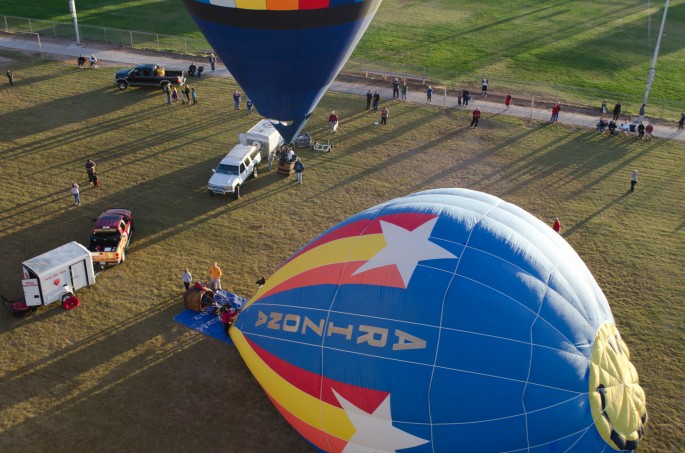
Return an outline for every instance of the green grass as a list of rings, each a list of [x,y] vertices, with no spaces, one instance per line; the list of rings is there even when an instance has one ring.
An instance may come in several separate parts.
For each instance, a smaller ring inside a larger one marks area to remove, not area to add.
[[[603,90],[602,96],[613,94],[640,106],[660,22],[663,2],[652,2],[651,27],[646,1],[620,0],[612,2],[519,0],[513,9],[510,0],[492,0],[487,2],[468,0],[385,0],[353,56],[349,69],[376,65],[386,70],[428,76],[436,83],[451,85],[475,84],[486,76],[491,78],[493,90],[513,89],[534,92],[510,79],[535,82],[542,87],[553,84],[586,89]],[[77,1],[79,23],[200,38],[201,34],[179,0],[144,0],[125,2],[106,0]],[[677,113],[685,107],[685,73],[681,70],[685,56],[685,0],[671,1],[654,84],[650,96],[653,101],[668,100],[679,103],[668,107]],[[37,3],[18,0],[5,0],[0,8],[0,14],[72,22],[65,0],[47,0]],[[558,90],[553,86],[545,92]]]
[[[299,152],[307,167],[302,186],[266,170],[246,187],[239,201],[207,196],[206,183],[215,164],[259,117],[233,110],[228,95],[236,86],[229,80],[207,77],[197,84],[199,106],[164,106],[164,95],[157,90],[135,89],[119,92],[111,81],[112,68],[78,71],[71,62],[48,62],[0,51],[0,57],[11,59],[18,83],[12,90],[0,86],[0,117],[8,127],[0,128],[0,257],[0,285],[5,296],[20,297],[21,262],[74,239],[85,243],[94,217],[107,207],[125,207],[133,210],[138,227],[125,264],[103,272],[95,285],[78,293],[83,305],[69,313],[53,305],[21,320],[0,313],[0,451],[178,450],[209,451],[308,451],[308,446],[276,412],[233,348],[175,324],[171,318],[182,310],[180,272],[188,266],[196,278],[207,277],[207,269],[216,259],[225,271],[224,287],[250,297],[257,277],[271,275],[288,256],[323,231],[354,214],[389,199],[429,188],[464,187],[489,192],[525,209],[547,222],[559,215],[564,226],[563,235],[580,254],[606,294],[647,394],[650,419],[640,452],[679,451],[682,442],[685,314],[683,310],[684,214],[681,200],[685,185],[681,143],[656,139],[651,142],[601,136],[590,130],[532,122],[506,116],[486,115],[479,130],[467,130],[469,113],[391,102],[388,127],[372,126],[377,118],[364,111],[359,97],[328,93],[308,124],[314,138],[326,138],[326,112],[335,109],[342,118],[334,152],[322,155],[306,149]],[[83,190],[81,207],[73,208],[69,182],[85,183],[85,159],[96,161],[103,188]],[[634,195],[626,193],[634,167],[643,175]]]

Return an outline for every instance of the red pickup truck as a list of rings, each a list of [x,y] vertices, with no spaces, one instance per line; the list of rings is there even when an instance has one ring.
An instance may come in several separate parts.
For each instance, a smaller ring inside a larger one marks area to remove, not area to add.
[[[89,241],[88,249],[91,253],[94,264],[102,266],[118,264],[124,262],[126,258],[126,249],[129,244],[133,234],[133,217],[131,211],[124,209],[110,209],[102,213],[96,220]]]

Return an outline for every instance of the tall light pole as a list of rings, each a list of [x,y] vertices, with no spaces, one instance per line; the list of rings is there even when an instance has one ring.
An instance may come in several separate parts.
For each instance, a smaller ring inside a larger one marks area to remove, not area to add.
[[[666,0],[664,11],[657,39],[652,61],[649,72],[648,79],[645,92],[643,99],[643,104],[647,104],[650,89],[654,79],[655,72],[655,68],[659,51],[660,44],[666,20],[668,7],[669,5],[669,0]]]
[[[76,10],[75,5],[75,1],[73,0],[69,0],[69,6],[71,14],[72,15],[75,28],[76,37],[76,41],[80,46],[80,39]]]

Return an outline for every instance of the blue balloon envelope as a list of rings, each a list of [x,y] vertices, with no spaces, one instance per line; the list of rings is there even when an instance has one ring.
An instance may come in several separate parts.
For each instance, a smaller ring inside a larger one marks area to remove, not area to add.
[[[272,120],[288,144],[300,131],[329,86],[348,59],[379,7],[381,0],[183,0],[186,7],[204,35],[261,114]]]
[[[245,361],[277,409],[296,430],[321,451],[504,452],[596,452],[636,449],[646,421],[645,399],[627,349],[617,332],[608,302],[582,260],[559,234],[524,210],[488,194],[462,189],[439,189],[396,199],[358,214],[327,231],[290,257],[245,307],[229,333]]]

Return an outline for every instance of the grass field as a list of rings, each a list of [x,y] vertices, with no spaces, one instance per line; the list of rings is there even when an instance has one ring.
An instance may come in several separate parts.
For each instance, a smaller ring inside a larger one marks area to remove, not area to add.
[[[651,2],[651,11],[646,1],[620,0],[612,2],[572,1],[517,1],[513,10],[511,1],[493,0],[486,2],[470,0],[384,0],[373,22],[353,55],[353,59],[406,73],[427,75],[444,83],[480,80],[486,76],[502,84],[505,78],[602,90],[631,97],[631,102],[640,104],[632,99],[643,94],[659,27],[663,2]],[[79,23],[158,33],[200,37],[201,35],[179,0],[144,0],[121,2],[106,0],[77,1]],[[655,99],[685,102],[685,72],[681,69],[685,56],[685,0],[671,1],[657,68],[657,74],[650,96]],[[5,0],[0,8],[0,14],[71,22],[67,2],[60,0],[33,2]]]
[[[197,84],[198,106],[165,106],[162,92],[142,89],[116,90],[109,69],[78,71],[71,62],[41,61],[2,51],[0,57],[24,76],[13,89],[0,87],[0,134],[0,224],[0,288],[5,296],[20,297],[21,262],[71,240],[86,242],[93,218],[106,207],[132,208],[138,227],[125,264],[102,272],[96,285],[79,293],[83,305],[69,313],[53,305],[18,321],[5,312],[0,315],[0,451],[309,451],[309,447],[273,408],[232,347],[188,330],[171,320],[182,310],[180,272],[188,266],[196,278],[206,278],[210,264],[216,259],[225,271],[224,287],[251,297],[257,276],[268,276],[299,247],[348,216],[392,198],[430,188],[463,187],[485,191],[517,204],[547,222],[559,215],[564,226],[562,233],[583,258],[605,292],[647,394],[650,419],[640,452],[681,451],[685,400],[683,278],[685,214],[681,200],[685,185],[681,143],[658,140],[647,142],[601,136],[589,130],[526,121],[508,116],[485,116],[478,130],[468,130],[468,113],[391,102],[388,127],[373,126],[374,117],[362,110],[363,99],[339,94],[327,94],[309,125],[314,138],[325,138],[327,110],[340,112],[341,124],[333,154],[318,154],[306,149],[300,153],[307,167],[302,186],[266,170],[245,188],[239,201],[207,196],[206,184],[214,165],[259,117],[231,109],[232,81],[208,77]],[[85,159],[96,161],[103,188],[82,190],[82,206],[74,208],[68,188],[71,180],[85,185]],[[643,175],[634,194],[627,193],[632,168]]]

